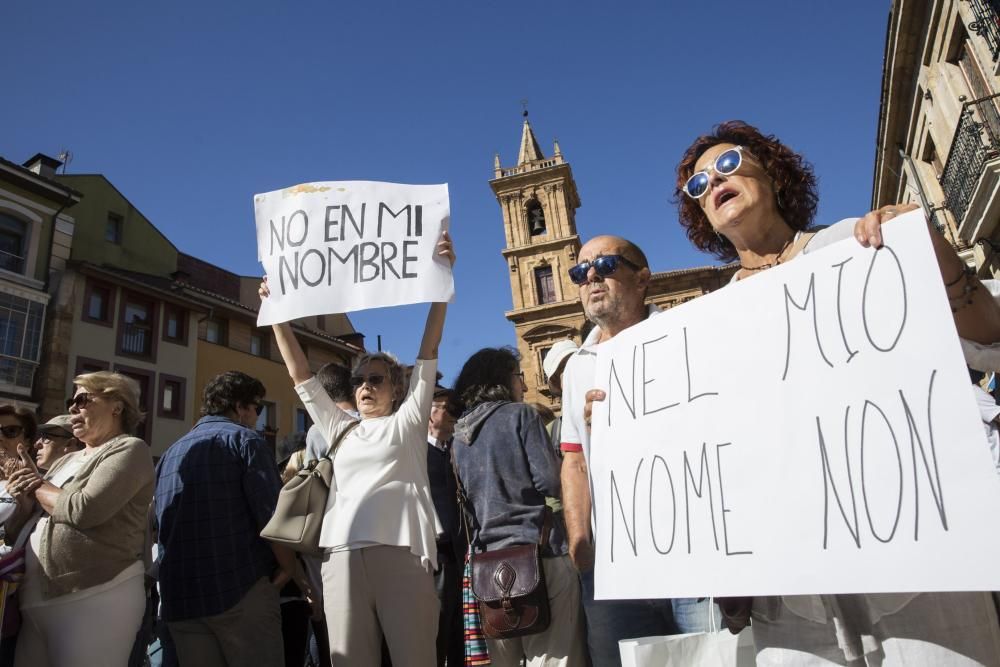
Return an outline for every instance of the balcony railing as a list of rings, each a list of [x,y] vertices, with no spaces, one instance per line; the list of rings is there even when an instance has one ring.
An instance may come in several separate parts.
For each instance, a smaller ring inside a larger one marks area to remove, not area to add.
[[[994,63],[1000,56],[1000,0],[969,0],[975,20],[967,27],[978,35],[984,38],[990,50]]]
[[[133,323],[125,323],[122,338],[122,352],[133,355],[144,356],[149,356],[151,353],[152,333],[150,325],[141,325]]]
[[[24,258],[18,255],[6,251],[0,250],[0,268],[16,273],[23,274],[24,272]]]
[[[940,178],[940,184],[945,196],[945,205],[952,213],[957,224],[961,226],[986,161],[1000,156],[1000,115],[997,105],[1000,100],[1000,93],[991,96],[968,102],[963,106],[945,167]]]

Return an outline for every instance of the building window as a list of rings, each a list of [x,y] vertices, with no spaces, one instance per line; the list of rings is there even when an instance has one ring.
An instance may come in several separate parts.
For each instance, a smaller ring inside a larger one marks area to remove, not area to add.
[[[139,408],[148,415],[134,430],[131,434],[144,440],[149,444],[149,437],[151,433],[150,422],[150,415],[153,399],[152,390],[154,386],[155,374],[150,371],[116,364],[114,371],[133,379],[138,383],[140,391],[139,400]]]
[[[115,213],[109,212],[106,225],[105,241],[118,245],[122,245],[123,227],[123,217]]]
[[[525,209],[530,235],[534,236],[546,234],[546,221],[544,211],[540,203],[536,199],[532,199],[527,202]]]
[[[957,62],[965,78],[973,100],[977,100],[990,97],[992,93],[991,87],[975,55],[969,48],[968,41],[961,48]],[[974,106],[981,116],[977,120],[985,124],[990,138],[1000,136],[1000,114],[995,101],[989,100]]]
[[[19,274],[25,273],[25,259],[27,252],[27,224],[23,221],[8,215],[0,214],[0,268]]]
[[[551,346],[547,346],[539,349],[538,352],[538,362],[539,376],[541,380],[540,384],[544,384],[547,380],[545,376],[544,367],[544,362],[547,355],[551,348]]]
[[[301,408],[296,408],[295,432],[306,432],[312,426],[313,422],[306,410]]]
[[[156,303],[150,300],[134,294],[124,293],[119,316],[118,353],[124,355],[142,357],[154,357],[155,349],[154,325],[156,314]]]
[[[28,389],[32,388],[34,375],[39,359],[45,308],[43,304],[5,293],[0,293],[0,382]]]
[[[187,311],[181,307],[170,304],[164,304],[164,322],[162,336],[164,340],[175,343],[185,345],[187,344],[187,334],[188,324]]]
[[[160,397],[157,412],[158,416],[175,419],[184,419],[186,379],[161,373],[159,377],[159,393]]]
[[[258,416],[255,428],[259,431],[274,432],[276,423],[276,404],[268,401],[261,401],[262,410]]]
[[[110,370],[110,363],[105,361],[86,357],[78,356],[75,368],[75,375],[79,375],[87,373]]]
[[[251,333],[250,342],[250,353],[255,356],[262,357],[269,357],[269,348],[268,344],[269,340],[264,334],[258,333]]]
[[[205,340],[208,342],[220,345],[226,345],[227,336],[226,325],[226,321],[214,318],[206,319]]]
[[[85,289],[82,320],[111,327],[114,296],[115,292],[110,286],[88,280]]]
[[[556,298],[552,266],[541,266],[534,269],[538,301],[539,304],[544,304],[556,302]]]

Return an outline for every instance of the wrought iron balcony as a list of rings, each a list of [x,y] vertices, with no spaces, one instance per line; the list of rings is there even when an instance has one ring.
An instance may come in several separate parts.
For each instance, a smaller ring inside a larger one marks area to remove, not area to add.
[[[123,325],[124,329],[122,333],[122,352],[128,354],[142,356],[149,356],[152,351],[151,345],[152,341],[152,334],[151,327],[145,324],[127,323]]]
[[[958,226],[961,227],[986,162],[1000,156],[1000,111],[997,106],[1000,101],[1000,93],[991,96],[964,103],[944,170],[940,178],[940,184],[945,196],[945,205],[952,213]]]
[[[978,35],[984,38],[992,54],[993,61],[996,62],[1000,56],[1000,0],[968,0],[975,19],[968,27]]]

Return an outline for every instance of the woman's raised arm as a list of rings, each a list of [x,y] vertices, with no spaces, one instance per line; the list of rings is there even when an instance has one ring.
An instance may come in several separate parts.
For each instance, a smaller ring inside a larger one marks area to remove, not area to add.
[[[307,358],[301,346],[293,333],[290,323],[286,322],[272,325],[279,350],[293,383],[297,385],[309,379],[313,376],[309,366]],[[265,276],[258,291],[259,295],[262,300],[269,297],[270,293],[266,276]]]
[[[443,330],[447,309],[447,303],[441,302],[436,302],[431,305],[428,313],[423,336],[417,358],[423,360],[437,359],[439,345],[442,338]],[[453,267],[456,257],[451,238],[447,231],[444,231],[437,245],[437,254],[447,259]]]

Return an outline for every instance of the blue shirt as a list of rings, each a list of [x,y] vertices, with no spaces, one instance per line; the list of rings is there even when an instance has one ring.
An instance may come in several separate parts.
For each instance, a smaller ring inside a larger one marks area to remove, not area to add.
[[[259,433],[222,416],[206,416],[201,419],[188,434],[169,447],[157,466],[155,502],[159,533],[159,574],[163,618],[170,622],[215,615],[228,610],[241,600],[258,579],[273,574],[276,564],[269,544],[258,535],[273,514],[281,484],[273,454]]]

